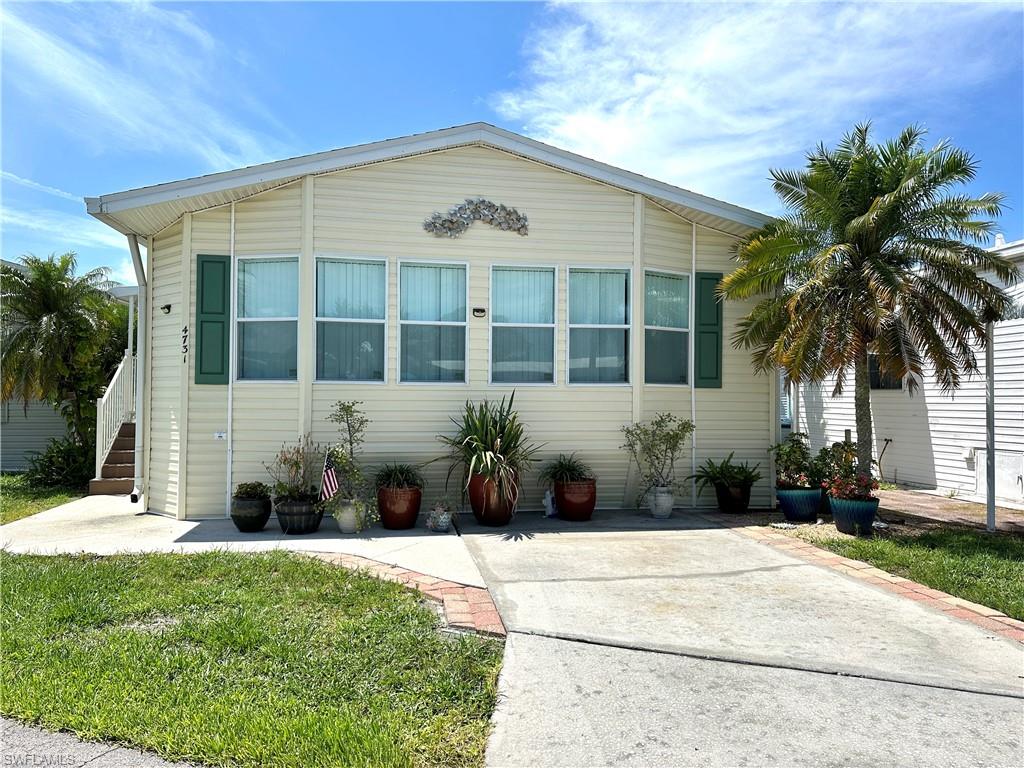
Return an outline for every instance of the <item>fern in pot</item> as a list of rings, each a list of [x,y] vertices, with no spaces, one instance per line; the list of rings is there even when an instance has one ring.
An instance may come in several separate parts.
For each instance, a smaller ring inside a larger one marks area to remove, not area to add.
[[[652,420],[622,427],[625,442],[621,447],[627,451],[639,470],[641,488],[637,501],[638,507],[644,497],[648,498],[652,515],[656,518],[663,519],[670,517],[675,502],[674,490],[677,483],[676,467],[684,448],[694,429],[693,422],[668,413],[659,413]]]
[[[714,488],[717,502],[720,512],[742,513],[748,510],[752,486],[762,478],[758,464],[751,468],[748,462],[740,463],[733,463],[734,452],[722,461],[717,463],[710,458],[692,475],[687,479],[696,479],[698,489],[702,492],[709,486]]]
[[[556,507],[559,516],[569,521],[585,521],[590,520],[596,505],[596,480],[591,468],[573,454],[568,455],[560,454],[557,459],[545,465],[540,474],[540,482],[553,487]]]
[[[451,418],[457,429],[455,435],[442,435],[438,437],[448,448],[451,461],[449,476],[459,467],[463,472],[463,489],[468,493],[474,517],[481,525],[499,526],[508,524],[514,516],[520,495],[520,478],[531,466],[539,446],[529,442],[526,431],[514,409],[514,392],[507,400],[503,397],[498,404],[488,400],[477,404],[467,401],[460,418]]]

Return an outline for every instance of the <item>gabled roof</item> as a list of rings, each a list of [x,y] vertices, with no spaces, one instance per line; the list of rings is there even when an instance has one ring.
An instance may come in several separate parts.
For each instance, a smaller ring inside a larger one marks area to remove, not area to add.
[[[173,223],[185,213],[203,210],[243,199],[297,180],[306,175],[324,174],[365,165],[467,146],[491,147],[568,172],[647,196],[668,209],[694,221],[735,234],[742,234],[767,222],[769,216],[599,162],[528,138],[483,122],[478,122],[425,133],[339,149],[85,199],[88,213],[122,233],[149,237]]]

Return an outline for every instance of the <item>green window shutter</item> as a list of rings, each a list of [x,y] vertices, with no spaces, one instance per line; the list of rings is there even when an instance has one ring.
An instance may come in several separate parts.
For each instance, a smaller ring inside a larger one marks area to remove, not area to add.
[[[230,257],[218,255],[197,255],[197,289],[196,302],[197,310],[195,336],[196,350],[195,384],[227,384],[229,376],[229,357],[231,312],[230,295]]]
[[[717,287],[723,276],[721,273],[697,272],[695,283],[695,335],[694,386],[700,388],[722,388],[722,354],[723,332],[722,305],[715,293]]]

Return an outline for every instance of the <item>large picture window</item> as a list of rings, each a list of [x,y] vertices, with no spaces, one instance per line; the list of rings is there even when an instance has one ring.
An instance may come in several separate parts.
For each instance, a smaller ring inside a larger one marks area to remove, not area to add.
[[[531,267],[494,267],[492,271],[491,344],[491,381],[495,383],[554,383],[555,310],[555,272],[553,268]]]
[[[569,268],[569,362],[568,381],[572,384],[619,384],[628,382],[630,300],[629,272],[625,270],[578,268]]]
[[[687,383],[689,359],[689,276],[650,271],[645,274],[645,382],[649,384],[683,385]]]
[[[316,376],[317,380],[352,381],[385,381],[385,365],[386,270],[384,261],[318,258],[316,264]]]
[[[462,382],[466,381],[467,283],[465,265],[446,264],[404,263],[400,267],[400,378],[402,382]]]
[[[298,267],[298,259],[293,257],[240,258],[237,271],[237,378],[245,380],[293,380],[297,378]]]

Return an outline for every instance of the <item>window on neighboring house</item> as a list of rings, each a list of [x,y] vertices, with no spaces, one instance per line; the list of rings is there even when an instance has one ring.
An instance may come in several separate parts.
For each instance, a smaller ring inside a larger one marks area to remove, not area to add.
[[[875,390],[903,390],[903,384],[901,379],[881,372],[877,357],[874,353],[869,353],[868,360],[869,367],[870,389]]]
[[[293,380],[297,378],[298,267],[298,259],[283,257],[264,258],[241,258],[238,263],[237,306],[238,378],[252,380]]]
[[[402,382],[462,382],[466,381],[467,285],[466,266],[451,264],[403,263],[400,267],[400,378]]]
[[[570,384],[615,384],[628,383],[629,339],[629,272],[625,270],[581,268],[569,268],[569,361],[568,380]]]
[[[491,348],[491,381],[495,383],[554,383],[555,313],[555,272],[553,268],[529,267],[492,267]]]
[[[645,273],[645,382],[649,384],[685,385],[687,381],[689,357],[689,276],[650,271]]]
[[[351,381],[385,381],[385,365],[386,269],[383,261],[324,258],[316,259],[316,376],[318,380]]]

